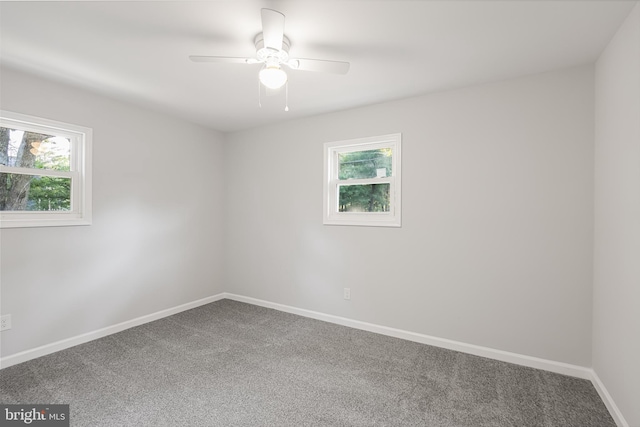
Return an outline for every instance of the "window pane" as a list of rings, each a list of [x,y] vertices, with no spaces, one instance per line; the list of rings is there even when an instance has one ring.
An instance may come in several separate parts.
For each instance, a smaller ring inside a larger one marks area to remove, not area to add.
[[[70,171],[71,143],[68,138],[44,134],[1,127],[0,130],[0,164],[7,166],[65,171]]]
[[[67,178],[16,174],[0,173],[0,211],[70,211],[71,187],[71,179]]]
[[[338,178],[341,180],[354,179],[363,179],[392,176],[392,148],[383,148],[381,149],[342,153],[338,154],[339,170]]]
[[[390,208],[390,183],[382,184],[354,185],[339,185],[339,191],[338,212],[389,212]]]

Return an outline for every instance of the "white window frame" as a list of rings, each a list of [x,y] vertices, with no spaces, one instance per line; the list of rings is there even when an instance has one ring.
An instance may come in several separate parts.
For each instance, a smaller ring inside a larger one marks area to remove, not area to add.
[[[68,138],[71,142],[70,171],[58,171],[30,168],[23,168],[0,165],[0,172],[6,173],[71,178],[71,209],[67,211],[0,211],[0,228],[38,227],[59,226],[90,225],[92,221],[92,210],[91,189],[92,129],[85,127],[27,115],[8,111],[0,110],[0,127],[23,130]]]
[[[329,225],[381,226],[386,227],[401,227],[401,133],[324,143],[324,180],[323,191],[324,195],[323,208],[323,224]],[[391,176],[378,178],[338,180],[338,156],[342,153],[380,149],[381,148],[392,148],[392,171]],[[339,189],[340,185],[358,185],[379,184],[390,183],[390,207],[389,212],[338,212]]]

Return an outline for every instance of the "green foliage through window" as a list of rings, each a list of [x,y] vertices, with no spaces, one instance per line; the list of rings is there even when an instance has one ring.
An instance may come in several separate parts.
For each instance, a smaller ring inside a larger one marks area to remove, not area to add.
[[[338,179],[342,181],[347,181],[351,179],[361,179],[382,178],[392,176],[392,151],[389,147],[380,149],[340,153],[338,159],[339,170]],[[390,186],[387,182],[378,184],[356,185],[339,185],[338,212],[388,212],[390,208]]]
[[[390,186],[387,182],[383,184],[353,185],[341,185],[339,188],[339,197],[338,208],[339,212],[388,212],[390,209]]]
[[[382,149],[350,152],[339,154],[339,170],[338,179],[342,180],[351,179],[366,179],[378,177],[378,171],[384,169],[384,176],[392,176],[392,150],[389,148]]]
[[[44,171],[70,171],[70,139],[56,136],[1,127],[0,132],[0,165],[17,168],[42,170],[43,176],[38,176],[34,174],[14,173],[0,173],[0,211],[67,211],[71,209],[71,178],[46,176]]]

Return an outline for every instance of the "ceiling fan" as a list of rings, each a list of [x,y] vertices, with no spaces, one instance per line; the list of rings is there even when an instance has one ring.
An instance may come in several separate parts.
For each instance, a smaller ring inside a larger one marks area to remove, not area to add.
[[[261,10],[262,32],[257,35],[254,40],[256,51],[256,56],[252,58],[213,56],[199,56],[193,55],[188,57],[195,62],[218,62],[248,64],[263,64],[259,74],[259,80],[267,89],[277,89],[285,85],[288,79],[286,72],[282,69],[283,65],[295,70],[313,71],[340,74],[347,74],[350,64],[347,62],[300,58],[289,58],[289,51],[291,44],[289,38],[284,35],[284,25],[285,15],[275,10],[263,8]]]

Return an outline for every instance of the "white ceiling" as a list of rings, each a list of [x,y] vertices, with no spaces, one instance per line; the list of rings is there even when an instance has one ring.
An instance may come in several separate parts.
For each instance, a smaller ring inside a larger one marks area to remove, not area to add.
[[[3,65],[99,91],[147,107],[167,112],[218,130],[233,131],[274,122],[443,90],[594,62],[636,2],[632,1],[434,1],[406,0],[318,0],[258,1],[221,0],[211,1],[5,2],[0,3],[0,52]],[[261,31],[260,9],[265,6],[286,14],[285,33],[291,40],[290,56],[351,62],[351,68],[347,76],[298,71],[289,71],[289,112],[284,112],[284,92],[262,98],[262,108],[258,107],[257,65],[190,62],[188,55],[254,56],[253,38]]]

